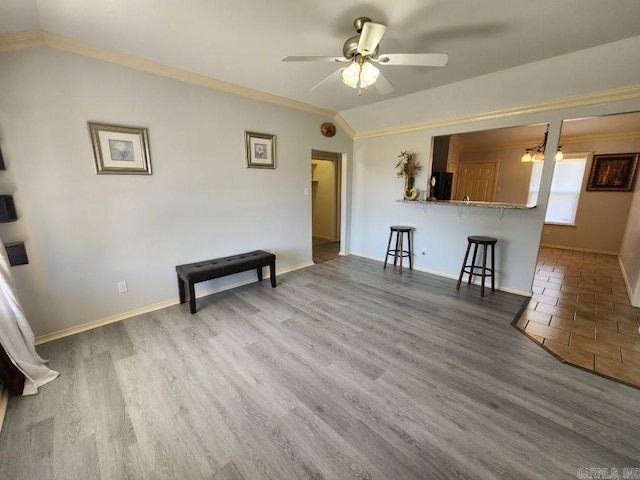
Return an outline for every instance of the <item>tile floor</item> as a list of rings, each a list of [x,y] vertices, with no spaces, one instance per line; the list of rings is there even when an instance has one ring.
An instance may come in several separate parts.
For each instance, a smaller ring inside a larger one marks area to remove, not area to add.
[[[533,287],[533,295],[527,309],[515,325],[529,337],[566,362],[633,386],[640,387],[640,339],[639,330],[640,308],[631,306],[617,257],[612,255],[574,251],[547,247],[541,247]]]

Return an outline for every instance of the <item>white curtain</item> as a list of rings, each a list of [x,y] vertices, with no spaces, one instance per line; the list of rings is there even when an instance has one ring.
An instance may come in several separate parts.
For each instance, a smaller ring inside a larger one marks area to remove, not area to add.
[[[45,361],[37,353],[34,346],[34,335],[25,315],[17,295],[15,285],[11,274],[9,261],[3,244],[0,239],[0,343],[13,363],[26,376],[23,395],[37,394],[37,388],[56,378],[60,373],[50,369],[44,365]]]

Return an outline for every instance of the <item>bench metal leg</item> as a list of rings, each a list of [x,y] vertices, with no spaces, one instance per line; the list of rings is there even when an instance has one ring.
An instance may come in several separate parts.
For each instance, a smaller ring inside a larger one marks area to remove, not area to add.
[[[189,287],[189,299],[190,313],[192,314],[196,313],[196,301],[194,284],[193,282],[189,282],[188,289]]]
[[[263,266],[256,268],[257,272],[258,281],[262,281],[263,279]]]
[[[271,262],[273,263],[270,263],[269,268],[271,283],[272,288],[275,288],[276,286],[276,275],[275,262]]]
[[[180,276],[181,275],[177,275],[178,284],[179,292],[179,296],[180,304],[186,303],[185,302],[185,291],[184,282]]]

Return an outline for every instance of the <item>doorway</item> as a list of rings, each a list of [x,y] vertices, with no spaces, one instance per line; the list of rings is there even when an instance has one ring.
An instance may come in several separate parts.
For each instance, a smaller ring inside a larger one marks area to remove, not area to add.
[[[312,257],[314,263],[320,263],[338,257],[340,249],[341,199],[341,154],[312,150],[311,169],[312,220]]]

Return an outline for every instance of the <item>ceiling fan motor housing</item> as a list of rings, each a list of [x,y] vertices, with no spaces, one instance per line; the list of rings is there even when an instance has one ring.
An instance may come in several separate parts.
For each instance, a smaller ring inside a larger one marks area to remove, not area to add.
[[[355,57],[358,53],[357,49],[360,39],[360,35],[356,35],[351,37],[344,43],[343,48],[343,56],[347,59],[351,59]],[[367,56],[371,57],[375,57],[378,53],[379,49],[379,45],[378,44],[375,49],[372,53]]]
[[[353,24],[358,34],[347,39],[343,46],[343,54],[345,58],[349,59],[353,59],[358,53],[357,49],[360,39],[360,35],[365,23],[372,22],[371,18],[367,17],[360,17],[355,19]],[[379,45],[377,45],[374,51],[367,55],[369,57],[375,57],[378,53],[379,49]]]

